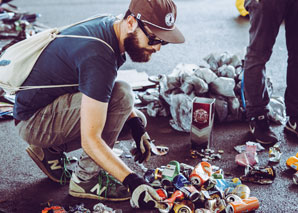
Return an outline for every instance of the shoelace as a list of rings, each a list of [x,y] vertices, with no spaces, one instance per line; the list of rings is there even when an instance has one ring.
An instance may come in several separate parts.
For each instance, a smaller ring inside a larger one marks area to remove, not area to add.
[[[114,187],[115,187],[117,182],[118,182],[115,178],[111,176],[106,172],[101,170],[100,173],[103,173],[98,176],[98,181],[100,189],[101,191],[102,187],[102,186],[105,187],[106,187],[105,192],[105,198],[107,198],[108,188],[109,186]],[[106,182],[105,186],[103,186],[104,185],[103,174],[106,178]],[[101,194],[97,195],[100,196],[100,195]]]
[[[70,179],[71,177],[71,173],[67,168],[67,167],[70,163],[69,159],[68,158],[64,153],[62,157],[63,163],[63,170],[62,174],[60,178],[60,183],[61,185],[65,185],[67,183],[67,179]]]

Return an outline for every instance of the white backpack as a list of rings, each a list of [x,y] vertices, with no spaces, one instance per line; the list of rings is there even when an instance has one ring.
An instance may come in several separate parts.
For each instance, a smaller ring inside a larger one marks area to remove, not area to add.
[[[59,28],[54,28],[45,30],[15,44],[9,47],[0,58],[0,87],[2,87],[7,94],[13,94],[18,91],[39,88],[67,87],[68,86],[77,86],[78,84],[55,85],[35,86],[21,86],[27,78],[36,62],[42,52],[48,45],[52,41],[56,38],[63,37],[79,38],[92,39],[98,40],[106,45],[114,52],[113,48],[108,44],[104,41],[98,38],[89,36],[67,35],[58,35],[62,30],[75,25],[94,19],[101,16],[96,16],[70,25]]]

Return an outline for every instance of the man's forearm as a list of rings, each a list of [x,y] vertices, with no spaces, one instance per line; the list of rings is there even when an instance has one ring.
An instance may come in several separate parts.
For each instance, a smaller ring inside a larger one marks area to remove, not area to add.
[[[129,167],[126,166],[126,165],[119,157],[115,155],[111,148],[106,144],[104,140],[100,138],[94,137],[95,138],[83,139],[82,140],[82,147],[87,154],[101,167],[110,174],[120,181],[121,181],[122,183],[126,176],[133,172],[132,171]]]

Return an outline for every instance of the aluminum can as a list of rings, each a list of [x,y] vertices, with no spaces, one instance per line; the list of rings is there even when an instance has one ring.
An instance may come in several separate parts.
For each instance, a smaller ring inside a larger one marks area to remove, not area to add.
[[[258,199],[255,197],[250,197],[246,199],[241,200],[243,201],[238,201],[230,202],[227,206],[225,210],[226,210],[226,213],[240,213],[253,211],[258,209],[260,204],[259,203]]]
[[[175,213],[192,213],[192,211],[187,205],[179,203],[178,203],[174,205],[173,209]]]
[[[213,213],[209,210],[204,208],[198,208],[200,209],[196,209],[195,212],[196,213]]]
[[[168,186],[172,185],[172,182],[176,175],[177,176],[180,172],[180,163],[178,161],[174,161],[174,159],[172,162],[171,160],[163,170],[162,173],[162,177],[161,181],[162,185]]]
[[[192,185],[191,184],[186,177],[181,174],[179,174],[174,178],[173,183],[173,185],[179,190],[184,193],[184,195],[188,198],[193,202],[194,202],[200,198],[200,192]]]
[[[206,182],[210,177],[212,173],[212,169],[211,164],[210,164],[207,162],[200,162],[194,169],[190,175],[190,179],[193,185],[200,186]]]
[[[242,200],[240,197],[234,194],[230,194],[228,195],[227,195],[225,199],[227,203],[231,203],[232,202],[237,201],[241,202]]]

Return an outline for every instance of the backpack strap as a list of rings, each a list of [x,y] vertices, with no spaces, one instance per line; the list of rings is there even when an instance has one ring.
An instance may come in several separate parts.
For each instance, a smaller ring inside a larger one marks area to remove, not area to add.
[[[54,35],[56,39],[57,37],[60,38],[66,37],[73,38],[79,38],[92,39],[97,40],[103,43],[110,48],[113,53],[115,53],[114,50],[108,43],[101,39],[96,37],[89,36],[73,35],[66,35],[56,34]]]
[[[96,15],[91,17],[90,17],[81,21],[76,22],[68,25],[64,26],[58,28],[58,29],[60,33],[61,31],[74,26],[88,21],[93,20],[97,18],[103,17],[108,15]]]

